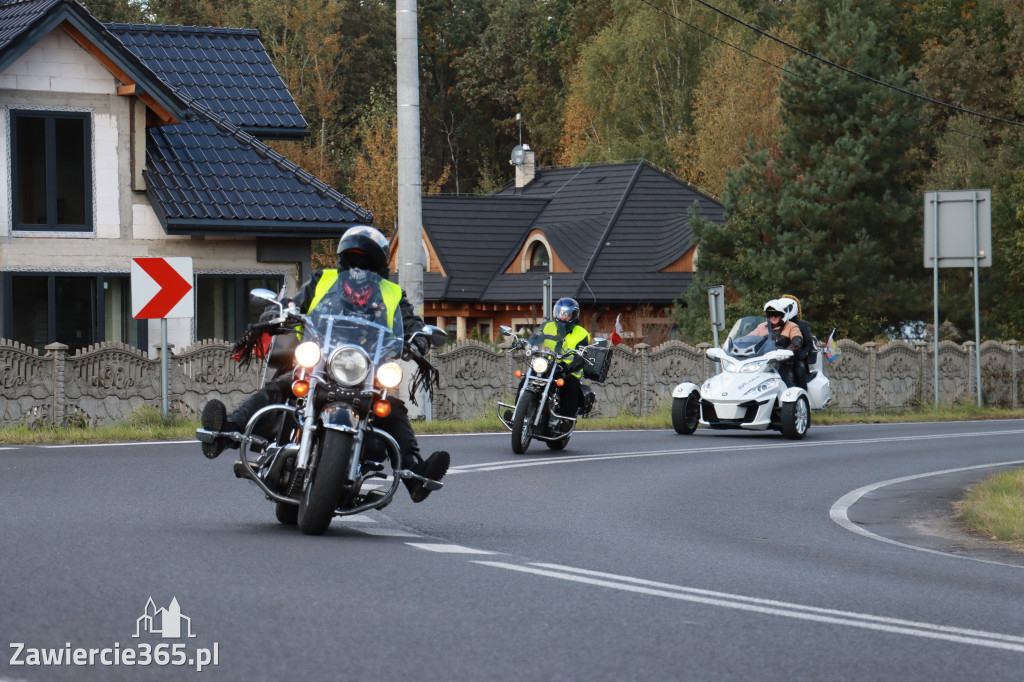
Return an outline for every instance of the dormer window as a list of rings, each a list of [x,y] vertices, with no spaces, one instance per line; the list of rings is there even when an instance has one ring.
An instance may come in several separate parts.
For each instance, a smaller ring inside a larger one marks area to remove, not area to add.
[[[548,250],[542,242],[536,241],[531,248],[529,258],[529,267],[531,271],[536,270],[548,271],[550,268],[550,262]]]

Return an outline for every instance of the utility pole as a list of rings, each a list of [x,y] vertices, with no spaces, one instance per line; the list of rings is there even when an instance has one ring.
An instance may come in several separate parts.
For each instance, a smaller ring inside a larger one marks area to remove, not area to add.
[[[423,267],[421,241],[422,210],[421,205],[420,113],[419,98],[417,20],[417,0],[396,0],[397,117],[397,171],[398,227],[399,251],[397,256],[399,283],[419,315],[423,315]]]

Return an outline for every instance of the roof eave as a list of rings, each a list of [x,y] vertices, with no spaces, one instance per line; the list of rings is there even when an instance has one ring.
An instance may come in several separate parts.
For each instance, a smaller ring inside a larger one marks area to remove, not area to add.
[[[201,220],[187,219],[167,219],[157,214],[167,235],[199,236],[285,237],[319,239],[335,238],[359,221],[345,222],[323,223],[307,221],[297,221],[214,219]]]

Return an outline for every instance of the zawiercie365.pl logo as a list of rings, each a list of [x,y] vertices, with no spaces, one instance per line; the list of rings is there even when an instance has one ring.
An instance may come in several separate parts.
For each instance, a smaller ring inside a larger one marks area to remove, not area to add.
[[[206,666],[219,664],[219,643],[214,642],[211,647],[191,647],[185,642],[161,642],[155,645],[145,641],[122,647],[120,642],[115,642],[112,647],[100,648],[75,647],[68,641],[63,647],[47,648],[29,647],[23,642],[10,643],[10,648],[14,650],[9,663],[12,666],[188,666],[200,672]],[[191,618],[183,615],[178,601],[174,597],[167,608],[158,608],[150,597],[145,606],[143,615],[137,619],[133,639],[159,635],[163,639],[188,639],[197,637],[193,632]]]

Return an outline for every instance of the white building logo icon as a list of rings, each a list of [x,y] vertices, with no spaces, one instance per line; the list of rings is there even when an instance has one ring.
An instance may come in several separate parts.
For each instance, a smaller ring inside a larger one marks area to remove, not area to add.
[[[143,616],[138,618],[136,632],[133,637],[139,638],[142,632],[147,632],[153,634],[159,634],[164,638],[181,638],[183,634],[183,622],[185,636],[192,638],[196,637],[191,630],[191,619],[181,613],[180,605],[175,597],[167,608],[157,609],[151,596],[146,604]]]

